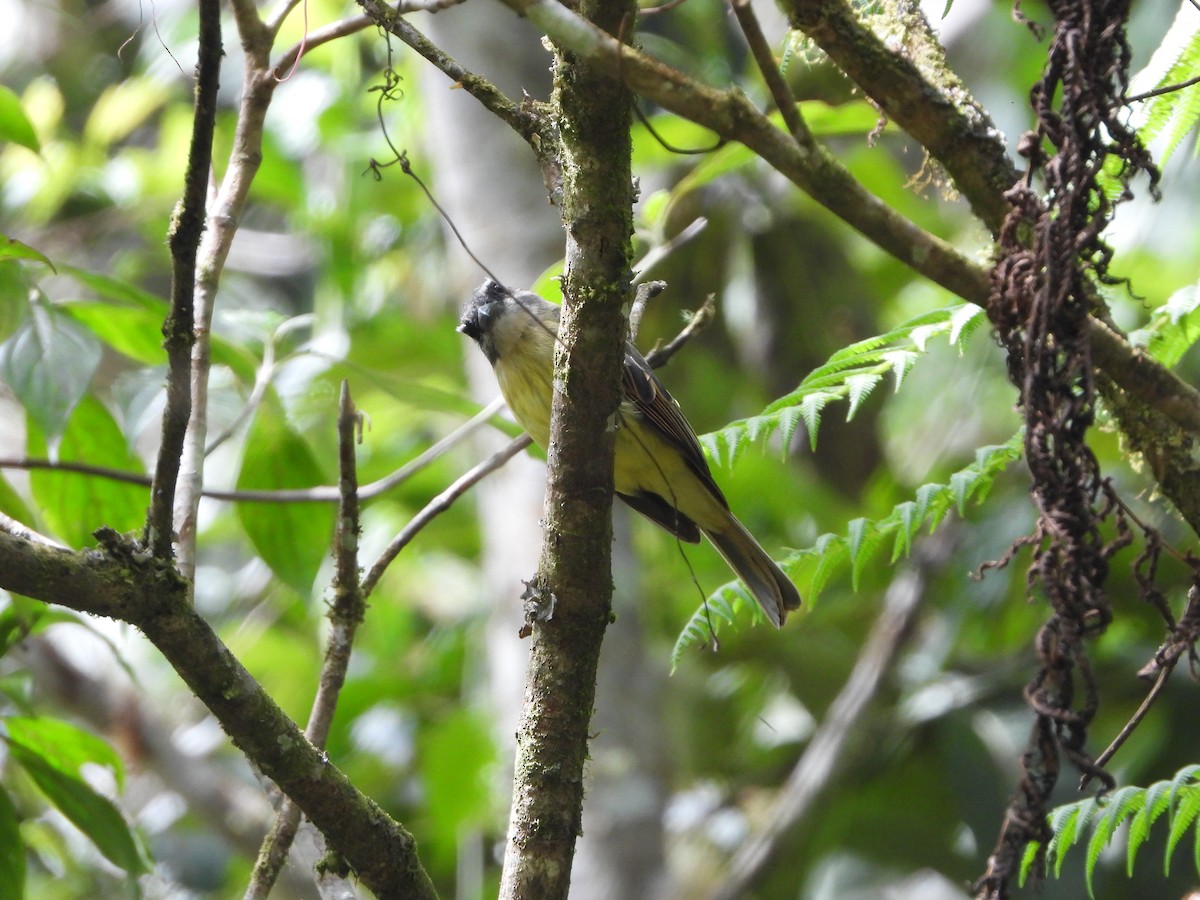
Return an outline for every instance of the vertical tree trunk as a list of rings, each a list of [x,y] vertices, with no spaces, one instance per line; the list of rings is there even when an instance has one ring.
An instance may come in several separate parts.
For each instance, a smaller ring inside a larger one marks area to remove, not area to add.
[[[610,616],[611,574],[613,435],[610,425],[620,397],[620,369],[626,332],[633,191],[630,164],[630,96],[625,87],[561,51],[556,58],[554,102],[559,112],[564,183],[563,218],[567,232],[565,306],[557,349],[542,560],[537,582],[546,613],[536,625],[520,725],[512,811],[501,889],[502,898],[566,898],[576,838],[580,831],[584,768],[601,641]],[[613,34],[632,7],[628,2],[594,1],[583,4],[580,12]]]

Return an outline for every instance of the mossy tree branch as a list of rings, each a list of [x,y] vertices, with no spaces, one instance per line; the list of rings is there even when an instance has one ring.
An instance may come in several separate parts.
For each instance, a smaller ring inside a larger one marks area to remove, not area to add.
[[[566,898],[576,839],[581,830],[583,780],[601,642],[611,614],[611,516],[614,438],[611,425],[620,397],[620,375],[630,302],[633,187],[631,164],[632,97],[625,86],[607,76],[604,68],[564,47],[556,50],[553,105],[559,114],[563,179],[562,216],[567,235],[564,308],[556,356],[543,548],[535,589],[546,607],[530,621],[534,637],[519,725],[512,808],[500,895],[504,900]],[[635,6],[628,0],[585,0],[581,12],[601,29],[614,34]]]
[[[503,0],[511,9],[534,22],[555,40],[660,106],[746,146],[820,204],[914,270],[966,300],[983,306],[988,294],[988,270],[901,216],[869,192],[820,144],[801,135],[797,140],[777,127],[738,90],[715,90],[617,41],[553,0]],[[931,49],[932,35],[920,33],[920,67],[900,49],[892,49],[860,22],[844,0],[789,0],[787,9],[797,27],[804,29],[893,120],[918,140],[944,166],[983,223],[995,231],[1008,208],[1003,193],[1016,181],[1016,172],[1006,154],[1003,139],[986,114]],[[1200,532],[1200,490],[1192,485],[1197,473],[1171,450],[1200,432],[1200,392],[1136,348],[1098,318],[1088,324],[1094,362],[1112,380],[1108,383],[1160,413],[1162,454],[1142,444],[1145,450],[1172,462],[1159,483],[1193,529]]]
[[[292,798],[367,886],[380,896],[435,898],[434,887],[417,858],[414,838],[352,784],[297,728],[222,642],[190,603],[185,585],[173,568],[111,531],[98,531],[102,549],[76,552],[50,547],[0,531],[0,587],[46,602],[132,624],[144,633],[184,680],[196,697],[208,707],[239,749]]]

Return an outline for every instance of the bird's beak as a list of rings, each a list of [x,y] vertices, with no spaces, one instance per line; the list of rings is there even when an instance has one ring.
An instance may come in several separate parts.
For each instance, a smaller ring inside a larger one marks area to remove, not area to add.
[[[482,333],[480,326],[478,312],[477,308],[473,307],[464,313],[456,330],[461,333],[478,342]]]

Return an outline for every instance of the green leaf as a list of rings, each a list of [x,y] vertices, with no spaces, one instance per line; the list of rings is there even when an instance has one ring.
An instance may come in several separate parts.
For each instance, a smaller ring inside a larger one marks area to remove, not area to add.
[[[1184,788],[1176,794],[1179,804],[1172,812],[1166,850],[1164,858],[1164,875],[1169,874],[1170,862],[1178,843],[1186,832],[1196,821],[1197,817],[1200,813],[1200,790]]]
[[[89,333],[62,313],[42,303],[32,307],[30,316],[0,348],[0,378],[12,389],[30,417],[53,439],[60,434],[72,410],[84,394],[100,361],[101,349]]]
[[[120,757],[110,745],[102,739],[63,720],[45,717],[10,717],[3,720],[9,739],[40,755],[45,762],[69,776],[78,776],[82,765],[87,762],[111,768],[119,790],[124,786],[124,770]]]
[[[1018,887],[1024,887],[1041,848],[1041,842],[1032,840],[1026,843],[1019,869],[1018,880]]]
[[[276,575],[307,599],[321,564],[330,551],[335,513],[331,504],[295,503],[243,503],[237,505],[238,516],[255,549]],[[259,408],[247,438],[237,485],[240,490],[309,488],[325,483],[323,472],[308,444],[288,424],[272,392]],[[331,409],[330,428],[334,417]]]
[[[9,141],[25,147],[36,153],[40,152],[41,147],[32,123],[23,110],[19,97],[8,87],[0,85],[0,141]]]
[[[1124,787],[1106,799],[1105,812],[1096,822],[1087,848],[1085,878],[1089,896],[1094,898],[1093,880],[1095,867],[1103,850],[1109,843],[1115,830],[1127,818],[1135,814],[1144,802],[1146,793],[1138,787]]]
[[[0,900],[21,900],[24,896],[25,874],[25,847],[20,835],[19,824],[16,808],[5,789],[0,784]]]
[[[60,304],[59,308],[106,344],[118,352],[138,362],[151,366],[166,364],[166,355],[163,345],[162,316],[147,309],[92,301],[76,301]]]
[[[96,100],[84,128],[84,139],[101,147],[107,147],[127,137],[140,126],[169,99],[171,93],[165,82],[157,78],[143,77],[128,77],[107,87]]]
[[[125,820],[111,801],[99,794],[81,778],[66,774],[46,760],[41,754],[9,739],[10,757],[19,763],[49,801],[86,835],[107,859],[134,877],[146,871],[144,859]]]
[[[100,296],[118,305],[138,307],[156,312],[160,321],[165,317],[169,305],[165,299],[129,283],[110,276],[69,265],[65,265],[60,267],[62,273],[90,289]]]
[[[132,531],[142,526],[149,500],[149,488],[143,485],[124,483],[97,475],[48,470],[36,470],[30,473],[31,489],[43,519],[67,545],[78,548],[92,544],[91,534],[99,526],[106,525],[120,532]],[[59,443],[57,457],[60,462],[80,462],[143,475],[145,467],[129,447],[126,439],[112,415],[100,401],[89,395],[83,398],[73,412]],[[27,436],[28,453],[33,457],[45,457],[48,451],[46,438],[40,429],[30,424]]]
[[[1171,796],[1171,786],[1169,782],[1159,781],[1147,788],[1142,807],[1135,816],[1130,825],[1127,853],[1127,872],[1131,877],[1137,852],[1148,838],[1151,825],[1169,807]]]
[[[431,838],[447,846],[455,846],[457,838],[466,829],[491,820],[491,767],[497,759],[490,730],[479,714],[460,708],[423,730],[419,739],[420,767],[433,832]]]
[[[58,272],[51,260],[39,251],[14,238],[0,234],[0,261],[8,259],[23,259],[32,260],[43,263],[53,271]],[[0,98],[3,94],[4,88],[0,85]]]
[[[856,374],[846,378],[846,385],[848,393],[849,407],[847,414],[847,422],[851,421],[862,401],[866,399],[874,388],[880,382],[882,376],[877,373]]]

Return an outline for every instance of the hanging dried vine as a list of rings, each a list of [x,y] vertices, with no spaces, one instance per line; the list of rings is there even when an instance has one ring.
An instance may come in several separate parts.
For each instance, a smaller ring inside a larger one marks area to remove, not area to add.
[[[1023,136],[1018,150],[1029,162],[1024,177],[1005,195],[1012,207],[999,236],[999,258],[992,272],[988,314],[1007,353],[1009,375],[1018,388],[1026,423],[1025,447],[1038,519],[1034,532],[1013,548],[1032,547],[1028,593],[1043,595],[1053,610],[1035,639],[1040,668],[1024,691],[1036,718],[1022,762],[1025,774],[1006,814],[997,845],[976,888],[978,898],[1006,898],[1026,844],[1047,838],[1045,812],[1063,757],[1088,776],[1111,785],[1111,779],[1093,761],[1086,747],[1087,730],[1098,704],[1085,641],[1103,632],[1113,616],[1103,589],[1111,555],[1132,541],[1128,523],[1085,438],[1094,416],[1095,388],[1086,321],[1095,304],[1093,279],[1110,283],[1107,268],[1111,253],[1100,238],[1115,205],[1098,183],[1106,161],[1120,162],[1121,199],[1130,196],[1128,183],[1139,172],[1148,173],[1153,191],[1158,175],[1146,150],[1124,120],[1121,99],[1126,89],[1130,50],[1124,33],[1129,0],[1050,0],[1055,22],[1043,75],[1030,92],[1038,126]],[[1109,517],[1116,519],[1116,537],[1106,542],[1100,526]]]

